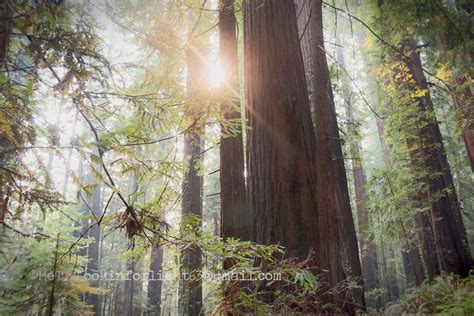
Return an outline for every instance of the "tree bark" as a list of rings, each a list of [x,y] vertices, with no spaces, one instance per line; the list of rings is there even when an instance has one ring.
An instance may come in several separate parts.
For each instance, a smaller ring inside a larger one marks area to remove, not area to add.
[[[8,49],[9,35],[9,29],[10,27],[8,21],[9,21],[8,16],[10,15],[10,11],[6,3],[0,7],[0,15],[4,18],[0,18],[0,70],[3,71],[5,70],[5,60],[7,56]],[[8,207],[7,189],[8,183],[8,176],[5,170],[1,170],[0,173],[0,223],[2,223],[5,219]],[[6,136],[0,135],[0,142],[6,146],[9,142]],[[6,154],[0,154],[0,164],[4,164]]]
[[[431,226],[434,236],[434,241],[437,252],[437,256],[441,270],[445,272],[452,272],[465,277],[472,266],[466,234],[449,165],[446,156],[438,123],[434,111],[426,79],[422,70],[420,55],[416,50],[415,43],[412,39],[407,39],[407,48],[411,57],[406,62],[415,83],[414,89],[426,91],[424,95],[416,98],[417,105],[422,117],[419,123],[419,146],[422,153],[420,161],[428,175],[425,179],[429,200],[431,207],[430,214]]]
[[[311,18],[310,23],[312,46],[313,83],[312,83],[315,102],[315,134],[318,147],[317,156],[317,188],[316,192],[319,208],[321,212],[320,219],[321,245],[320,254],[325,258],[334,258],[322,265],[333,269],[330,279],[334,285],[343,278],[344,273],[358,281],[360,288],[353,289],[353,297],[356,309],[365,307],[362,272],[359,257],[358,245],[350,203],[343,157],[328,67],[324,47],[322,12],[322,0],[311,0]],[[340,236],[342,244],[326,241],[328,236]],[[334,267],[341,264],[336,262],[341,255],[345,271],[338,271]],[[329,234],[323,230],[328,228],[332,231]]]
[[[128,277],[125,281],[125,287],[124,291],[125,297],[125,316],[133,316],[134,314],[134,293],[135,283],[133,277],[136,271],[135,264],[136,264],[135,259],[131,259],[133,260],[127,263],[127,273]]]
[[[317,251],[318,266],[331,272],[324,277],[331,287],[345,279],[340,258],[340,237],[336,215],[327,211],[324,204],[316,206],[316,164],[315,137],[311,119],[301,51],[299,44],[295,7],[291,1],[251,1],[246,4],[244,15],[245,60],[247,102],[246,112],[250,128],[248,135],[247,149],[248,159],[247,171],[248,179],[248,194],[254,223],[253,238],[257,243],[268,244],[279,243],[286,247],[288,257],[306,258],[311,249]],[[345,307],[349,312],[353,311],[352,306],[331,300],[338,307]]]
[[[416,248],[411,245],[406,245],[406,248],[402,252],[402,256],[406,279],[408,287],[418,286],[422,283],[424,279],[423,272],[423,268],[421,259],[420,254],[417,248]]]
[[[161,313],[161,304],[162,282],[163,270],[162,272],[163,260],[163,247],[159,245],[157,246],[152,246],[151,253],[150,270],[149,274],[148,289],[148,310],[147,315],[154,316],[159,316]]]
[[[246,200],[244,169],[244,152],[241,125],[242,124],[239,95],[238,54],[237,48],[236,21],[234,10],[234,0],[220,0],[219,23],[220,53],[221,66],[226,70],[224,80],[222,84],[221,91],[224,98],[221,102],[221,115],[226,122],[221,126],[224,131],[226,123],[238,124],[238,133],[232,136],[226,135],[221,136],[220,147],[220,173],[221,195],[221,235],[224,239],[231,237],[243,240],[251,240],[251,219]]]
[[[472,171],[474,171],[474,107],[471,89],[467,84],[473,79],[468,75],[461,76],[457,75],[457,69],[453,69],[454,76],[449,83],[451,85],[454,105],[459,126],[461,130],[461,135],[465,145]],[[448,55],[447,38],[449,36],[446,31],[435,31],[432,36],[439,54],[447,61],[453,57]],[[457,3],[458,8],[471,14],[472,10],[472,5],[468,2],[466,3]],[[472,61],[473,54],[472,50],[466,50],[469,52],[462,57]],[[470,40],[473,40],[474,36],[471,32]]]
[[[0,23],[0,69],[2,69],[3,70],[6,57],[7,57],[9,37],[9,27],[10,29],[9,21],[10,21],[9,17],[11,14],[11,10],[8,6],[8,4],[4,3],[0,8],[0,16],[1,14]]]
[[[303,63],[298,41],[295,10],[293,4],[287,1],[247,1],[245,9],[244,18],[245,62],[247,98],[246,111],[250,127],[247,144],[248,160],[247,170],[249,199],[254,223],[253,238],[257,243],[268,244],[280,243],[287,248],[287,256],[305,258],[311,250],[318,249],[317,216],[316,201],[314,197],[315,185],[314,181],[315,175],[314,161],[315,145],[305,84]]]
[[[183,185],[182,206],[183,220],[183,224],[189,224],[197,228],[201,227],[202,215],[202,203],[203,177],[198,174],[199,163],[202,158],[201,152],[203,149],[203,124],[202,120],[203,114],[202,110],[203,94],[205,87],[206,80],[205,75],[206,67],[203,57],[204,48],[195,40],[190,40],[186,53],[187,81],[187,93],[188,104],[184,115],[192,121],[192,125],[184,136],[184,157],[188,160],[189,166],[184,178]],[[180,291],[178,307],[180,315],[199,315],[202,307],[202,282],[199,277],[194,280],[181,280]],[[181,273],[198,273],[201,267],[201,256],[199,250],[196,246],[192,245],[181,252]],[[193,15],[190,11],[190,23],[199,23],[194,20]],[[191,33],[191,37],[196,36]]]

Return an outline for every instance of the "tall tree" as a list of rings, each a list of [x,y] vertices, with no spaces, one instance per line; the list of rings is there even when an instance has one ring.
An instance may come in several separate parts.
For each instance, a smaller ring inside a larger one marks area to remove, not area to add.
[[[324,202],[319,205],[319,195],[316,201],[317,184],[315,135],[311,120],[309,102],[305,80],[303,60],[299,43],[295,7],[291,1],[248,1],[244,13],[245,68],[247,97],[246,114],[250,128],[247,143],[247,155],[248,195],[254,223],[253,238],[257,243],[268,244],[279,243],[287,248],[287,256],[305,258],[311,249],[316,250],[317,258],[315,264],[329,272],[324,278],[331,287],[345,279],[340,258],[340,241],[339,228],[336,215],[327,211]],[[332,300],[339,307],[344,304]],[[353,307],[346,305],[347,311],[351,311]]]
[[[353,290],[353,295],[355,306],[363,308],[365,304],[363,285],[363,280],[359,256],[357,239],[352,214],[339,132],[324,44],[322,6],[322,0],[312,0],[311,5],[311,18],[309,24],[311,31],[312,89],[314,96],[315,129],[316,141],[318,145],[317,156],[317,179],[316,194],[320,211],[325,213],[320,215],[321,243],[323,248],[319,250],[323,258],[330,259],[321,266],[334,269],[339,264],[333,261],[342,255],[342,259],[346,268],[345,274],[356,279],[360,287]],[[338,227],[334,228],[334,232],[338,231],[342,243],[336,246],[326,240],[330,235],[324,233],[323,228],[332,226],[329,222],[337,223]],[[342,276],[342,272],[335,271],[331,278],[335,284]]]
[[[246,111],[250,128],[248,135],[247,147],[248,161],[247,167],[249,200],[254,223],[253,238],[257,243],[268,244],[280,243],[286,247],[288,256],[306,257],[311,249],[318,249],[318,216],[314,194],[315,189],[315,147],[304,75],[303,63],[297,35],[295,10],[292,2],[282,1],[249,1],[245,3],[244,20],[245,66],[247,100]]]
[[[202,206],[203,176],[199,174],[199,168],[202,156],[204,141],[203,136],[204,128],[203,119],[204,113],[203,108],[203,93],[206,87],[206,67],[204,54],[205,50],[205,46],[202,39],[196,38],[196,34],[191,33],[187,44],[186,53],[186,66],[187,70],[186,81],[186,91],[188,103],[184,114],[191,123],[190,127],[184,135],[184,156],[188,163],[188,167],[185,174],[183,182],[182,207],[184,225],[189,225],[198,229],[201,225],[202,217]],[[187,315],[197,315],[201,312],[202,304],[202,282],[199,277],[192,280],[183,280],[180,285],[179,306],[179,313]],[[191,246],[182,251],[181,256],[181,264],[183,272],[196,274],[199,270],[201,266],[201,256],[197,246]],[[189,16],[191,24],[200,22],[194,17],[194,13],[190,11]]]
[[[462,276],[467,276],[472,264],[469,251],[465,228],[456,194],[439,127],[433,107],[427,82],[422,67],[421,59],[414,40],[409,38],[406,42],[405,48],[409,55],[409,59],[405,61],[409,78],[415,80],[410,87],[410,91],[422,91],[423,93],[417,94],[414,101],[421,114],[418,122],[419,126],[419,141],[418,145],[422,151],[419,161],[423,166],[427,175],[424,180],[427,186],[427,192],[431,206],[429,217],[431,226],[434,236],[434,242],[436,246],[438,263],[442,271],[456,273]]]
[[[379,281],[377,277],[377,260],[374,242],[370,239],[370,230],[369,217],[367,208],[366,183],[366,177],[362,163],[361,150],[361,143],[359,139],[359,131],[356,126],[358,123],[354,120],[353,93],[349,79],[344,73],[341,80],[342,88],[342,93],[345,105],[347,117],[348,129],[350,133],[351,140],[349,145],[352,164],[352,172],[354,181],[357,216],[359,228],[359,244],[361,255],[361,263],[362,273],[364,280],[364,288],[367,290],[372,290],[379,287]],[[347,72],[344,55],[344,51],[342,46],[338,46],[337,51],[337,63]],[[374,303],[377,308],[381,307],[378,298]]]
[[[134,310],[134,306],[135,296],[134,294],[136,285],[133,276],[137,272],[136,265],[136,260],[137,259],[133,258],[127,261],[126,269],[129,276],[125,281],[125,285],[124,290],[125,299],[124,316],[131,316],[135,315]]]
[[[86,268],[86,272],[91,275],[99,273],[99,260],[100,242],[101,234],[100,223],[97,222],[101,216],[101,192],[102,188],[101,184],[97,183],[93,190],[90,202],[91,202],[90,206],[89,227],[88,237],[93,239],[87,248],[87,256],[88,260]],[[96,294],[86,294],[86,302],[93,306],[93,311],[96,315],[100,315],[100,297]],[[93,281],[93,286],[98,287],[99,283]],[[91,178],[95,178],[93,175]]]
[[[221,114],[223,120],[220,145],[220,172],[221,194],[221,234],[224,239],[230,237],[246,240],[250,240],[251,234],[251,219],[246,200],[244,169],[244,151],[241,127],[242,123],[239,96],[238,51],[237,45],[236,22],[234,10],[234,0],[220,0],[219,23],[220,55],[220,61],[225,72],[221,89],[223,98],[221,102]]]

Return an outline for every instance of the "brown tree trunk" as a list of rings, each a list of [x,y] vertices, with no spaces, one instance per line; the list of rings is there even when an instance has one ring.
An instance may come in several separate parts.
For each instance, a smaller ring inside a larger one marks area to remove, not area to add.
[[[466,87],[459,91],[455,92],[454,95],[455,105],[457,109],[457,115],[461,124],[462,137],[465,144],[472,171],[474,172],[474,110],[473,97],[471,92],[471,88]],[[463,78],[457,78],[454,83],[455,86],[464,86],[467,80],[464,76]]]
[[[187,81],[186,83],[188,104],[184,115],[192,122],[188,132],[184,133],[184,156],[188,161],[188,169],[185,174],[183,184],[182,204],[183,224],[189,224],[197,228],[201,227],[202,217],[202,205],[203,177],[197,173],[202,158],[203,144],[204,143],[202,135],[204,127],[202,120],[204,114],[202,110],[203,94],[206,84],[206,66],[204,60],[204,50],[196,38],[195,34],[191,34],[186,53]],[[199,315],[202,307],[202,282],[199,277],[192,280],[185,280],[181,279],[178,307],[180,315]],[[197,246],[191,246],[182,251],[180,260],[181,262],[181,274],[190,273],[196,275],[199,271],[201,267],[201,256]],[[198,23],[191,12],[189,14],[191,23]]]
[[[460,76],[456,75],[457,71],[453,69],[454,76],[449,83],[451,85],[454,104],[459,127],[460,127],[463,139],[471,166],[471,170],[474,171],[474,107],[471,89],[467,84],[472,78],[467,76]],[[447,55],[448,49],[446,46],[447,40],[447,36],[446,32],[440,31],[433,32],[433,39],[436,45],[439,54],[445,58],[451,58],[451,56]],[[471,13],[471,5],[468,3],[458,3],[459,8]],[[468,50],[469,53],[462,57],[472,60],[473,54],[472,50]],[[470,40],[473,40],[474,35],[471,34]]]
[[[248,194],[254,222],[254,240],[258,243],[268,244],[279,243],[287,248],[287,256],[305,258],[311,249],[316,250],[320,268],[330,271],[325,280],[333,287],[345,278],[340,257],[340,239],[337,216],[324,209],[325,205],[316,208],[316,172],[315,139],[311,119],[301,51],[299,44],[295,8],[291,1],[251,1],[246,4],[244,16],[245,60],[247,103],[246,112],[250,127],[247,146],[248,162]],[[338,307],[346,307],[349,312],[353,312],[353,307],[336,300],[331,301]]]
[[[408,287],[418,286],[422,283],[424,279],[423,272],[423,267],[420,255],[418,249],[409,244],[408,244],[404,250],[402,250],[402,256],[406,279]]]
[[[423,260],[425,264],[427,275],[429,279],[433,279],[435,276],[440,274],[440,267],[438,261],[437,251],[433,234],[433,231],[429,214],[426,212],[418,212],[415,216],[415,223],[418,228],[418,232],[419,240],[421,245]]]
[[[247,144],[248,163],[247,167],[249,200],[254,223],[253,238],[257,243],[268,244],[279,243],[286,247],[288,257],[306,258],[311,249],[318,250],[318,215],[314,193],[316,189],[314,181],[315,177],[315,144],[305,80],[303,62],[298,40],[295,9],[291,1],[261,1],[247,1],[244,16],[245,62],[247,101],[246,111],[250,127]],[[333,236],[337,240],[337,235]]]
[[[306,77],[307,81],[307,87],[309,96],[312,119],[314,124],[315,120],[314,115],[314,103],[315,105],[314,96],[312,82],[312,53],[311,48],[312,39],[310,23],[311,13],[311,9],[310,0],[294,0],[296,10],[298,30],[299,37],[303,60]]]
[[[344,272],[349,276],[356,279],[361,287],[353,290],[353,297],[356,308],[365,308],[362,274],[355,228],[351,209],[344,163],[336,115],[324,45],[322,14],[322,0],[311,0],[311,18],[310,23],[312,46],[313,83],[312,81],[315,104],[315,131],[317,146],[317,187],[316,194],[320,213],[321,244],[324,248],[319,250],[323,258],[333,258],[331,262],[322,263],[322,267],[332,268],[331,277],[332,282],[340,281]],[[335,260],[341,256],[346,270],[341,272],[334,268],[339,265]],[[330,236],[339,236],[340,236],[342,243],[336,243],[326,240]],[[331,231],[330,235],[322,229],[329,228]]]
[[[424,180],[427,186],[427,193],[431,207],[430,213],[431,227],[434,237],[434,241],[437,252],[437,256],[441,270],[445,272],[452,272],[463,276],[467,276],[472,265],[466,234],[448,162],[446,156],[438,123],[434,111],[426,79],[422,70],[420,55],[416,50],[415,43],[412,39],[408,39],[407,43],[410,59],[406,61],[409,71],[415,82],[411,89],[427,91],[424,95],[416,98],[417,105],[422,116],[419,122],[419,142],[418,146],[422,152],[419,161],[428,175]]]
[[[241,126],[242,125],[239,95],[238,56],[236,30],[236,20],[234,12],[234,0],[220,0],[219,25],[220,47],[220,58],[222,65],[226,71],[221,90],[223,97],[221,104],[221,115],[225,121],[222,125],[222,132],[225,132],[226,124],[237,124],[239,130],[237,135],[221,135],[220,148],[220,174],[221,196],[221,235],[224,239],[231,237],[243,240],[251,240],[251,219],[246,200],[244,169],[244,153]]]
[[[286,2],[251,1],[246,4],[244,27],[246,67],[247,111],[250,128],[248,139],[248,191],[255,225],[254,240],[259,243],[270,244],[279,242],[287,248],[288,256],[306,257],[311,248],[316,249],[318,240],[315,231],[317,214],[315,201],[312,190],[315,186],[313,180],[315,175],[314,162],[315,145],[309,113],[309,107],[305,85],[303,64],[297,36],[296,21],[293,4]],[[273,59],[266,56],[271,52]]]
[[[136,271],[135,265],[136,265],[135,259],[130,259],[133,261],[128,262],[127,265],[127,273],[128,277],[125,282],[124,295],[125,293],[125,316],[133,316],[134,314],[134,295],[135,281],[133,277]]]
[[[6,57],[7,57],[9,34],[10,22],[9,24],[10,19],[11,11],[7,4],[5,2],[0,8],[0,69],[2,69],[3,70]]]
[[[352,92],[350,87],[350,83],[346,75],[342,77],[342,93],[345,104],[350,134],[353,138],[350,147],[350,152],[352,159],[352,170],[354,181],[357,215],[359,226],[359,247],[361,254],[361,263],[362,273],[364,280],[364,289],[368,290],[372,290],[379,287],[379,281],[377,277],[377,267],[375,245],[369,239],[369,219],[366,207],[366,193],[365,191],[366,181],[360,152],[361,144],[356,138],[358,134],[354,119],[354,109],[352,106]],[[337,56],[338,64],[345,68],[345,62],[343,49],[340,45],[337,49]],[[381,308],[380,299],[376,299],[372,304],[377,308]]]
[[[5,71],[5,60],[7,56],[8,49],[9,33],[9,19],[10,11],[6,4],[0,7],[0,71]],[[0,170],[0,225],[5,219],[7,210],[8,200],[7,196],[8,176],[5,170]],[[7,138],[1,134],[0,139],[1,144],[6,146],[9,143]],[[4,164],[6,154],[0,154],[0,164]],[[4,114],[2,109],[0,112],[2,115]],[[4,117],[8,117],[6,114]]]
[[[162,282],[163,273],[162,269],[163,263],[163,247],[153,245],[151,251],[151,256],[149,277],[148,286],[148,308],[147,315],[154,316],[159,316],[161,312],[161,304]]]

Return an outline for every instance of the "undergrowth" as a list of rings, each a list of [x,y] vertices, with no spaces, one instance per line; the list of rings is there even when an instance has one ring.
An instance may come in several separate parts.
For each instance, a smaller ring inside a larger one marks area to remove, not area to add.
[[[461,315],[474,315],[474,276],[463,279],[456,275],[451,274],[437,277],[431,282],[425,283],[419,287],[412,290],[398,301],[388,305],[385,311],[386,315],[422,314]]]

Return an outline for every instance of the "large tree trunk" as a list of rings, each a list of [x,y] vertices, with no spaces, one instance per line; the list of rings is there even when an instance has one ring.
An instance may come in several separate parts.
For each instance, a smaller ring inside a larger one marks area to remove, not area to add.
[[[222,135],[220,143],[220,173],[221,195],[221,234],[224,239],[231,237],[243,240],[251,240],[251,219],[246,200],[244,169],[244,155],[241,125],[242,124],[239,96],[238,58],[236,28],[236,20],[234,12],[234,0],[220,0],[219,25],[220,47],[220,61],[226,71],[224,81],[221,88],[223,99],[221,103],[221,114],[225,122],[221,125],[224,133],[226,124],[238,124],[239,133],[235,135]]]
[[[287,256],[305,258],[311,249],[317,250],[318,244],[316,201],[314,195],[315,187],[314,178],[315,144],[305,83],[303,63],[298,41],[295,10],[293,4],[287,1],[247,1],[244,16],[245,60],[247,99],[246,111],[250,127],[247,144],[248,158],[247,172],[248,176],[248,192],[254,225],[253,238],[257,243],[268,244],[280,243],[287,248]]]
[[[163,263],[163,246],[152,246],[151,253],[150,270],[149,274],[148,289],[148,310],[147,315],[154,316],[159,316],[161,311],[161,304],[162,282],[163,273],[162,269]]]
[[[331,276],[332,282],[340,281],[344,272],[349,276],[356,279],[361,287],[353,290],[353,298],[356,307],[364,308],[365,304],[361,266],[360,264],[358,246],[353,218],[351,209],[346,176],[336,115],[324,45],[322,13],[322,0],[311,0],[311,18],[310,23],[312,47],[313,82],[312,82],[315,104],[315,131],[318,148],[317,155],[317,189],[316,193],[320,212],[325,212],[320,214],[321,245],[320,254],[325,258],[333,258],[322,265],[332,269]],[[341,244],[326,240],[333,233],[341,235]],[[338,271],[334,267],[341,264],[334,262],[342,255],[345,271]],[[323,231],[328,227],[332,230],[330,235]],[[335,222],[338,226],[333,228]]]
[[[409,71],[415,82],[411,89],[426,91],[425,95],[415,98],[421,117],[419,123],[418,147],[421,153],[417,161],[428,175],[424,180],[427,186],[426,192],[431,208],[429,215],[436,249],[438,262],[442,271],[455,273],[463,276],[467,276],[472,265],[468,245],[467,238],[448,162],[446,156],[438,123],[434,111],[426,79],[422,70],[420,55],[416,50],[415,43],[412,39],[408,39],[407,48],[411,58],[406,61]]]
[[[185,116],[193,122],[189,130],[184,136],[184,156],[188,161],[188,169],[186,172],[183,183],[182,205],[183,221],[184,224],[189,224],[197,228],[201,226],[202,212],[202,205],[203,177],[198,174],[199,163],[202,158],[203,144],[203,139],[202,135],[204,127],[202,120],[203,112],[202,113],[203,92],[205,88],[206,78],[205,79],[206,67],[203,55],[204,50],[200,44],[196,41],[190,40],[186,53],[187,81],[187,97],[189,102],[186,109]],[[199,277],[194,280],[182,280],[180,287],[180,291],[178,307],[180,315],[197,315],[201,312],[202,304],[202,282]],[[182,251],[181,256],[181,273],[192,273],[196,275],[201,267],[201,256],[199,250],[196,246],[191,246]],[[191,23],[197,23],[194,19],[192,12],[189,13]]]
[[[250,127],[247,146],[248,162],[247,168],[248,180],[248,194],[254,222],[253,238],[257,243],[268,244],[279,243],[287,248],[287,256],[305,258],[312,249],[317,251],[317,263],[321,268],[331,271],[325,278],[332,287],[344,279],[341,260],[337,216],[324,209],[325,205],[316,208],[316,173],[315,138],[311,119],[301,51],[299,46],[295,7],[291,1],[251,1],[246,4],[244,15],[245,61],[247,101],[246,112]],[[342,304],[334,299],[333,303],[340,307]],[[352,311],[352,306],[346,306],[348,311]]]

